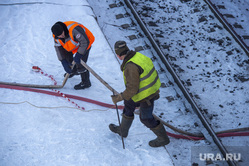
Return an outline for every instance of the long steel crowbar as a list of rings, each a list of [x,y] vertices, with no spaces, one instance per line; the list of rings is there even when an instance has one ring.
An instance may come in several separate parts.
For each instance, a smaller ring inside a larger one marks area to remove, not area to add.
[[[81,64],[90,72],[103,84],[110,90],[114,93],[112,94],[115,95],[120,94],[114,89],[105,81],[92,69],[82,60],[81,59]],[[117,114],[118,118],[119,125],[121,130],[119,131],[121,131],[121,135],[123,147],[123,149],[125,149],[124,140],[123,141],[122,127],[120,122],[120,118],[119,116],[117,104],[115,104]]]

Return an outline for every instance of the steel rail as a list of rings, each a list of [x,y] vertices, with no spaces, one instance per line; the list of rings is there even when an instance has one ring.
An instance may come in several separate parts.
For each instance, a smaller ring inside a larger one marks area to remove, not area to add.
[[[131,0],[124,0],[124,1],[129,9],[130,9],[133,15],[143,31],[151,43],[153,47],[159,56],[163,63],[164,63],[168,70],[171,74],[178,86],[181,90],[183,93],[185,97],[191,105],[195,112],[197,114],[203,125],[205,127],[209,134],[212,138],[214,142],[217,146],[224,157],[225,157],[228,152],[217,136],[205,117],[201,112],[197,105],[181,81],[179,77],[173,69],[169,62],[168,61],[165,57],[164,53],[162,52],[160,48],[155,41],[153,37],[143,21],[142,20],[138,14],[130,1]],[[234,161],[228,160],[227,163],[231,166],[236,166],[236,162],[235,164]]]
[[[232,27],[226,20],[223,16],[215,6],[210,0],[204,0],[209,6],[209,7],[211,10],[216,16],[223,25],[230,33],[237,42],[240,45],[247,55],[248,57],[249,55],[249,49],[247,45],[245,43]]]

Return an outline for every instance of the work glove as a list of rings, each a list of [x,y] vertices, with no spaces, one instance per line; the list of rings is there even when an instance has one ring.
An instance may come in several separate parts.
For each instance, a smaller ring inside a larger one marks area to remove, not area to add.
[[[78,64],[80,64],[80,61],[83,56],[83,55],[77,52],[74,57],[74,61]]]
[[[116,104],[118,102],[123,100],[122,94],[118,94],[116,95],[111,95],[113,103]]]
[[[72,71],[71,67],[69,63],[66,59],[63,59],[61,62],[63,66],[65,71],[70,74],[72,73]]]
[[[76,64],[73,69],[72,70],[72,71],[69,76],[69,78],[71,78],[75,75],[79,75],[79,72],[77,70]],[[66,74],[65,72],[64,77],[66,77],[67,72]]]

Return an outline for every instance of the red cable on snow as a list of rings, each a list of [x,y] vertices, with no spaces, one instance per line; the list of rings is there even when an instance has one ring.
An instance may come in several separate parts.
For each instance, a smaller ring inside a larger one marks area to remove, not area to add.
[[[179,135],[168,132],[167,131],[168,136],[175,137],[173,138],[180,139],[195,140],[195,141],[200,140],[204,140],[204,137],[197,137],[191,136]]]
[[[40,93],[50,95],[62,97],[60,94],[54,92],[38,89],[31,88],[25,87],[16,86],[10,85],[0,84],[0,88],[4,88],[18,90],[22,90],[27,91]],[[105,103],[90,99],[78,96],[71,95],[69,94],[65,94],[69,97],[78,100],[83,101],[101,106],[109,108],[115,108],[115,105]],[[195,137],[191,136],[179,135],[167,132],[167,134],[171,137],[173,137],[177,139],[197,140],[204,140],[204,137]],[[227,133],[219,134],[216,136],[221,137],[240,136],[249,136],[249,132],[230,132],[232,133]],[[118,106],[118,109],[122,109],[125,107],[123,106]]]
[[[43,90],[41,89],[30,88],[26,87],[16,86],[10,85],[0,84],[0,88],[5,88],[9,89],[22,90],[27,91],[40,93],[49,95],[63,97],[60,94],[55,92]],[[78,100],[83,101],[94,104],[105,107],[110,108],[115,108],[115,105],[105,103],[90,99],[78,96],[68,94],[64,94],[70,98]],[[118,109],[122,109],[125,107],[123,106],[118,106]]]
[[[167,132],[168,135],[177,139],[182,139],[193,140],[197,140],[195,141],[200,140],[204,140],[204,137],[197,137],[191,136],[179,135]],[[249,136],[249,132],[229,132],[231,133],[227,133],[217,134],[218,137],[224,137],[239,136]]]
[[[249,132],[235,132],[231,133],[227,133],[217,134],[218,137],[224,137],[237,136],[249,136]]]

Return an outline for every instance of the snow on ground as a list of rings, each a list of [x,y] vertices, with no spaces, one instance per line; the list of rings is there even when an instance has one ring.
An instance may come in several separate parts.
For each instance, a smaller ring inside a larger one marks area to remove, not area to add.
[[[118,123],[117,117],[115,109],[109,109],[85,102],[75,101],[78,105],[85,107],[86,111],[81,111],[74,108],[65,108],[74,106],[63,98],[30,92],[13,90],[1,88],[0,91],[1,100],[0,117],[0,166],[16,166],[20,165],[24,166],[39,165],[59,166],[104,165],[141,165],[145,166],[158,165],[172,165],[170,158],[164,148],[152,148],[148,146],[148,141],[156,137],[151,131],[141,124],[138,117],[136,117],[130,131],[129,137],[124,140],[126,148],[124,151],[120,137],[110,132],[108,126],[111,123]],[[86,0],[74,0],[70,1],[62,0],[38,0],[35,2],[31,0],[2,0],[0,6],[0,32],[2,36],[0,40],[1,46],[0,50],[2,58],[0,63],[1,81],[6,82],[13,82],[29,84],[33,84],[52,85],[52,81],[48,78],[32,71],[32,66],[38,66],[47,73],[53,75],[59,86],[63,80],[64,71],[54,51],[52,35],[50,29],[53,24],[58,21],[62,21],[73,20],[82,23],[92,31],[96,38],[89,56],[88,65],[94,70],[116,90],[121,92],[124,88],[122,74],[119,70],[119,64],[104,37],[93,16],[93,14]],[[76,91],[72,87],[80,82],[80,77],[74,77],[68,80],[61,92],[69,94],[76,95],[112,104],[110,96],[112,93],[106,88],[95,78],[91,74],[92,87],[88,89]]]

